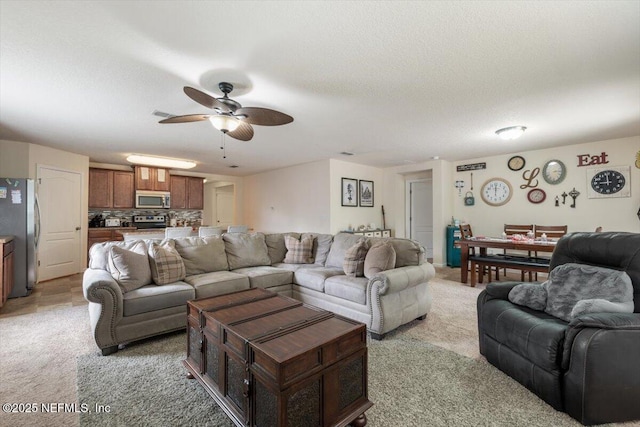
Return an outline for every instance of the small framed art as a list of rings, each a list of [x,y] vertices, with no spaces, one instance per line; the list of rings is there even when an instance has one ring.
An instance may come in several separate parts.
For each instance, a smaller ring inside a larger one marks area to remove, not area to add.
[[[357,190],[357,180],[349,178],[342,178],[341,183],[341,196],[342,206],[353,207],[357,207],[358,203]]]
[[[366,180],[359,180],[359,203],[361,207],[374,207],[374,182]]]

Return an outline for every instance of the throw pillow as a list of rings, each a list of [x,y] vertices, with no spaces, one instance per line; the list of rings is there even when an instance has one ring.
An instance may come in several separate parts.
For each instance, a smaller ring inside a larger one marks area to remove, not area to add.
[[[367,240],[361,240],[346,250],[343,263],[343,268],[346,275],[352,277],[360,277],[364,276],[364,265],[368,248]]]
[[[256,233],[252,234],[246,233],[225,233],[223,238],[229,269],[233,270],[245,267],[262,266],[266,266],[271,265],[271,261],[265,239],[264,233]]]
[[[150,244],[149,250],[149,254],[151,269],[151,274],[154,282],[158,285],[162,285],[171,283],[182,280],[186,277],[186,269],[183,260],[175,248],[172,240],[164,241],[160,244],[154,242]]]
[[[299,240],[294,237],[289,235],[285,235],[284,240],[287,251],[283,262],[291,264],[312,264],[314,261],[312,252],[314,240],[312,236],[307,236]]]
[[[569,322],[574,316],[582,313],[598,311],[612,311],[611,307],[615,307],[617,312],[633,312],[633,289],[630,277],[626,272],[612,269],[581,264],[567,263],[554,268],[551,272],[548,279],[543,285],[547,292],[547,300],[545,311],[549,314]],[[598,300],[606,300],[609,304],[598,303]]]
[[[544,311],[547,303],[547,290],[539,283],[523,283],[513,287],[509,293],[508,296],[509,301],[515,304],[524,306],[539,311]]]
[[[392,269],[395,267],[396,257],[396,253],[392,245],[388,242],[381,242],[373,245],[367,252],[364,263],[364,276],[370,279],[380,272],[383,271]]]
[[[129,250],[116,246],[111,246],[109,250],[108,264],[111,275],[118,283],[124,292],[129,292],[151,283],[152,276],[146,251],[146,246],[144,242],[138,241],[135,245],[131,246]]]

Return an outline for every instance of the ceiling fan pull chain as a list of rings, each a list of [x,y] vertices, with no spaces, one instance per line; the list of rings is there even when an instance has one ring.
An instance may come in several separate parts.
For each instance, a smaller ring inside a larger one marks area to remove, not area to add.
[[[223,141],[223,147],[220,148],[223,148],[223,159],[226,159],[226,138],[225,140],[226,133],[223,133],[222,135]]]

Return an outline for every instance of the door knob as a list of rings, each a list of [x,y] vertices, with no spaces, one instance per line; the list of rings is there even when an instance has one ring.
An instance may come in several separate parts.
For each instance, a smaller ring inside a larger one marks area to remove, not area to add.
[[[79,226],[74,229],[77,231],[81,230],[81,226],[80,228]]]

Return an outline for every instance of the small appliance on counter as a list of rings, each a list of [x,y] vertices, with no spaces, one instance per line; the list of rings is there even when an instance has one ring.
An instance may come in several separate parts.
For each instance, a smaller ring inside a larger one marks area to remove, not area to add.
[[[120,218],[106,218],[105,221],[105,227],[121,227],[121,222]]]
[[[140,229],[166,228],[166,215],[134,215],[132,225]]]

